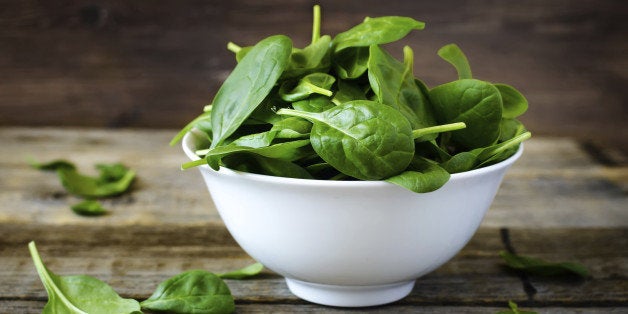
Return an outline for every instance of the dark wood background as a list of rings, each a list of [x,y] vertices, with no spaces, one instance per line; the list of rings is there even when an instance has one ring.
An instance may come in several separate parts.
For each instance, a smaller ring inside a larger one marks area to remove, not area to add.
[[[282,33],[291,36],[300,47],[310,40],[312,4],[319,3],[323,9],[323,32],[333,35],[358,23],[366,16],[395,15],[410,16],[427,23],[426,30],[412,33],[403,43],[415,49],[415,73],[432,86],[455,78],[454,70],[436,56],[437,48],[454,41],[468,54],[476,78],[507,83],[520,89],[530,101],[530,110],[522,119],[536,135],[571,136],[625,149],[628,145],[628,134],[626,126],[628,93],[628,0],[610,0],[457,1],[451,0],[428,1],[378,0],[352,1],[267,0],[193,1],[120,0],[58,1],[2,1],[0,5],[0,126],[61,126],[179,128],[196,115],[212,98],[214,93],[235,64],[233,56],[225,47],[228,41],[249,45],[268,35]],[[390,45],[392,52],[400,57],[401,45]]]

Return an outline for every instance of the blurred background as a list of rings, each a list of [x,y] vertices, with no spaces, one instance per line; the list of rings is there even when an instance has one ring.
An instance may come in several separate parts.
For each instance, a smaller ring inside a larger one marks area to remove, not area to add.
[[[0,126],[69,126],[119,128],[180,128],[202,111],[235,64],[234,56],[225,47],[229,40],[244,47],[272,34],[288,34],[300,48],[311,39],[311,11],[314,4],[322,5],[322,33],[334,35],[361,22],[365,16],[404,15],[426,22],[426,30],[414,32],[401,42],[415,51],[415,73],[431,87],[457,78],[454,69],[435,54],[439,47],[456,42],[468,56],[475,78],[510,84],[521,90],[530,102],[530,109],[521,119],[535,136],[573,136],[592,148],[603,146],[628,152],[628,0],[599,0],[465,1],[445,0],[431,1],[373,0],[339,1],[272,0],[188,1],[139,0],[129,1],[31,1],[2,1],[0,5]],[[388,45],[389,51],[400,58],[402,45]]]

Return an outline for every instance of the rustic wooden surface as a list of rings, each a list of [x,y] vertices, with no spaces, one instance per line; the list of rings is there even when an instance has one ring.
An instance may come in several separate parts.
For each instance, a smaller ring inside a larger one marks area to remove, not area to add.
[[[237,245],[225,229],[196,170],[182,172],[177,166],[186,160],[179,147],[168,147],[167,143],[176,130],[116,130],[65,128],[0,128],[0,313],[39,313],[46,302],[46,295],[30,259],[26,245],[31,239],[36,241],[42,257],[50,269],[59,274],[88,274],[106,281],[123,296],[144,299],[148,297],[159,282],[182,271],[199,268],[219,272],[235,269],[253,262]],[[545,313],[625,313],[628,309],[628,165],[622,156],[562,138],[534,138],[526,142],[524,154],[507,175],[497,196],[479,231],[465,248],[451,261],[420,279],[409,297],[390,305],[352,310],[315,305],[298,299],[289,292],[282,278],[267,269],[256,279],[228,282],[236,301],[236,313],[418,313],[492,313],[506,308],[508,300],[516,301],[521,307]],[[108,216],[93,218],[77,216],[68,208],[76,199],[66,194],[53,174],[30,169],[26,161],[30,157],[43,161],[61,158],[72,160],[85,172],[95,163],[121,161],[137,171],[138,177],[130,194],[104,201],[111,212]],[[519,253],[557,261],[578,261],[590,269],[592,277],[585,280],[551,280],[532,276],[524,278],[505,269],[497,253],[510,245]]]
[[[12,1],[0,0],[0,125],[22,126],[159,127],[180,127],[210,102],[219,85],[235,64],[232,54],[224,48],[229,40],[246,46],[268,35],[282,33],[290,36],[302,47],[310,38],[312,0],[223,1],[107,0]],[[625,126],[628,70],[628,1],[610,0],[456,1],[355,0],[343,1],[320,0],[323,10],[323,32],[334,35],[361,21],[365,16],[398,15],[412,16],[427,23],[425,31],[415,32],[402,42],[415,49],[415,73],[432,86],[455,78],[454,70],[436,56],[436,50],[444,44],[455,42],[468,54],[475,76],[486,80],[509,83],[517,87],[529,98],[531,106],[523,121],[535,134],[572,136],[628,150],[628,130]],[[401,45],[392,45],[399,57]]]

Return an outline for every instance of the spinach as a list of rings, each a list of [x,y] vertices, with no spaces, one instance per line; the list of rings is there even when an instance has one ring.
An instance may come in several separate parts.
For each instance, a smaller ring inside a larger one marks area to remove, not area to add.
[[[456,69],[458,76],[456,80],[430,88],[414,73],[414,51],[408,46],[403,47],[403,60],[396,59],[383,45],[402,39],[413,30],[422,30],[426,24],[409,17],[389,16],[365,18],[363,22],[334,36],[321,35],[320,7],[314,5],[311,42],[304,48],[293,48],[290,40],[280,35],[269,37],[250,47],[241,47],[229,42],[228,49],[235,53],[239,64],[220,89],[212,105],[186,126],[172,141],[177,141],[192,128],[202,131],[207,139],[196,148],[201,160],[184,163],[182,169],[207,164],[214,169],[226,167],[241,171],[277,176],[326,180],[385,180],[416,192],[427,192],[439,188],[449,179],[449,174],[467,171],[497,163],[515,154],[520,144],[531,135],[517,118],[527,110],[528,103],[524,96],[512,86],[484,81],[473,77],[468,59],[457,45],[449,44],[439,49],[437,54]],[[275,55],[265,54],[272,42],[277,46]],[[269,79],[263,82],[257,81],[264,70]],[[266,69],[268,64],[276,64],[273,70]],[[253,63],[259,64],[262,69],[253,68]],[[245,79],[249,72],[254,79]]]
[[[102,207],[102,205],[99,201],[93,200],[85,200],[81,202],[71,206],[71,208],[76,214],[86,216],[98,216],[103,215],[107,213],[106,209]]]
[[[276,35],[267,38],[256,44],[237,65],[233,71],[227,78],[216,94],[212,103],[211,121],[213,136],[211,146],[213,148],[218,146],[237,129],[240,125],[263,100],[274,86],[282,72],[287,66],[292,47],[292,41],[288,37],[281,35]]]
[[[96,314],[101,313],[105,314],[114,313],[131,313],[140,311],[140,304],[135,300],[122,298],[107,284],[93,277],[83,275],[65,276],[58,276],[46,268],[38,252],[34,242],[30,242],[28,246],[30,253],[40,278],[48,294],[48,301],[44,308],[42,313],[57,313]]]
[[[96,314],[100,313],[141,314],[141,309],[153,311],[185,314],[189,313],[204,314],[232,313],[235,309],[235,302],[228,287],[222,279],[245,279],[258,275],[263,269],[263,265],[258,262],[240,269],[217,275],[204,270],[192,270],[181,273],[170,278],[159,284],[153,294],[147,299],[141,302],[131,299],[123,299],[107,284],[93,277],[83,275],[59,276],[50,271],[44,264],[36,247],[35,242],[31,241],[28,247],[36,269],[49,297],[48,302],[43,309],[43,313],[51,313]]]
[[[153,311],[173,313],[232,313],[235,309],[235,305],[233,297],[227,285],[216,274],[202,270],[190,270],[174,276],[159,284],[156,290],[148,299],[141,302],[142,308]]]
[[[530,274],[545,276],[558,276],[573,275],[585,278],[589,276],[589,271],[584,265],[572,262],[560,262],[558,263],[550,262],[537,258],[510,253],[502,250],[499,254],[503,259],[508,267],[517,270]]]
[[[538,313],[533,311],[519,310],[519,309],[516,303],[512,301],[509,301],[508,304],[510,309],[509,310],[501,311],[496,312],[496,314],[538,314]]]
[[[265,267],[260,263],[254,263],[243,268],[236,270],[224,273],[217,275],[221,278],[226,279],[243,279],[258,275]]]
[[[312,146],[318,155],[339,171],[349,176],[364,180],[377,180],[398,174],[406,168],[412,159],[414,151],[414,146],[410,124],[399,112],[387,106],[381,106],[375,102],[363,100],[356,100],[341,105],[320,113],[311,113],[287,109],[280,109],[277,114],[300,117],[308,120],[314,124],[310,136]]]

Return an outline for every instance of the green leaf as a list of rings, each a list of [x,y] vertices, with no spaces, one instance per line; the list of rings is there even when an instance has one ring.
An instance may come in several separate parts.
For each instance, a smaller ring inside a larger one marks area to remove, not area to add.
[[[40,163],[37,161],[33,159],[29,159],[29,164],[34,168],[39,170],[50,171],[55,171],[61,168],[74,170],[76,167],[72,162],[65,160],[60,160],[62,159],[52,161],[47,163]]]
[[[102,205],[99,201],[93,200],[86,200],[71,206],[71,208],[76,214],[84,216],[99,216],[103,215],[107,213],[106,209],[102,207]]]
[[[500,311],[496,312],[496,314],[538,314],[537,312],[531,311],[519,310],[517,305],[515,302],[511,301],[508,302],[510,310]]]
[[[312,127],[312,124],[307,120],[295,117],[288,117],[290,118],[285,118],[272,125],[270,132],[277,132],[274,138],[283,139],[293,139],[308,138]]]
[[[513,254],[502,250],[499,254],[510,268],[522,271],[526,273],[544,276],[556,276],[575,275],[584,278],[589,277],[589,271],[584,265],[572,262],[560,262],[556,263],[552,262],[548,262],[544,260],[527,256]]]
[[[235,305],[233,297],[227,285],[215,274],[202,270],[190,270],[174,276],[159,284],[155,292],[146,300],[140,303],[142,308],[153,311],[173,313],[191,313],[200,314],[205,313],[209,314],[232,313],[235,309]]]
[[[337,74],[340,79],[355,79],[360,77],[367,71],[368,67],[367,65],[369,57],[369,47],[350,47],[342,50],[332,55],[332,65]]]
[[[328,74],[322,73],[312,73],[314,74],[309,74],[301,78],[296,85],[296,86],[290,82],[286,82],[280,87],[279,94],[282,100],[289,102],[293,102],[302,100],[313,94],[318,94],[331,97],[334,93],[330,90],[335,81],[334,77]]]
[[[287,36],[277,35],[266,38],[255,45],[237,65],[218,91],[212,103],[211,122],[213,133],[211,148],[217,147],[237,129],[267,96],[288,64],[289,58],[292,48],[292,41]]]
[[[417,193],[423,193],[435,191],[444,185],[450,179],[450,174],[439,166],[421,157],[415,157],[409,166],[407,170],[395,176],[389,177],[386,181],[400,186]]]
[[[335,106],[332,102],[329,97],[322,95],[313,95],[305,99],[292,103],[293,108],[297,110],[311,112],[322,112]]]
[[[220,160],[221,164],[230,169],[251,173],[281,177],[307,179],[313,179],[312,175],[304,168],[290,161],[262,156],[257,154],[244,151],[245,152],[236,152],[225,155]]]
[[[281,79],[290,79],[299,77],[316,72],[327,72],[331,65],[331,37],[327,35],[320,37],[320,38],[308,46],[302,49],[294,48],[291,54],[289,63],[286,69],[281,75]]]
[[[40,278],[48,294],[48,301],[44,308],[42,313],[47,314],[59,313],[76,314],[90,314],[131,313],[140,311],[140,304],[135,300],[122,298],[107,284],[93,277],[83,275],[67,276],[59,276],[48,270],[41,259],[34,242],[30,242],[28,246],[30,253]]]
[[[346,31],[336,35],[332,42],[334,49],[334,53],[350,47],[364,47],[368,46],[388,43],[399,40],[407,35],[411,30],[422,30],[426,24],[408,17],[389,16],[384,17],[368,18],[362,23]]]
[[[135,177],[135,172],[131,170],[127,170],[121,178],[116,181],[108,181],[104,180],[100,177],[94,177],[83,175],[78,172],[75,169],[61,168],[57,170],[57,174],[60,179],[62,184],[69,193],[79,196],[89,198],[95,198],[113,196],[121,194],[128,190]]]
[[[171,146],[173,146],[181,140],[184,136],[187,133],[195,127],[200,123],[204,122],[208,124],[210,124],[211,116],[210,118],[211,113],[211,109],[210,111],[204,112],[190,122],[177,133],[171,140],[169,144]],[[209,129],[211,130],[211,126]]]
[[[370,56],[368,62],[368,76],[371,87],[379,102],[394,108],[403,114],[406,119],[410,122],[413,129],[429,127],[436,124],[426,98],[416,84],[412,70],[413,56],[412,51],[404,48],[407,64],[402,63],[398,61],[380,47],[373,44],[370,48]]]
[[[502,101],[498,90],[491,83],[473,79],[465,79],[451,82],[433,88],[429,93],[429,98],[438,123],[443,124],[458,122],[464,122],[467,127],[463,130],[458,131],[451,134],[451,140],[463,148],[470,149],[492,145],[498,140],[500,132],[500,123],[502,116]]]
[[[459,79],[472,79],[472,74],[471,69],[468,61],[466,57],[459,47],[455,44],[449,44],[439,49],[437,53],[440,57],[454,66],[458,73]]]
[[[503,102],[502,117],[508,119],[512,119],[517,117],[521,115],[527,111],[528,107],[528,102],[526,98],[517,90],[513,87],[509,85],[503,84],[493,84],[499,91]]]
[[[404,170],[410,162],[414,153],[414,144],[411,135],[412,131],[408,122],[399,112],[389,107],[371,101],[361,100],[355,100],[330,109],[321,113],[313,113],[284,109],[279,110],[278,114],[305,118],[314,124],[310,136],[312,146],[319,156],[339,171],[349,176],[364,180],[377,180],[395,175]]]
[[[355,82],[346,80],[337,80],[337,90],[334,95],[332,100],[334,104],[339,105],[346,102],[356,100],[367,100],[364,89]],[[300,110],[300,109],[295,107],[295,109]],[[370,86],[367,87],[370,88]]]
[[[243,268],[225,273],[221,274],[218,274],[219,277],[225,279],[243,279],[252,277],[258,275],[265,267],[260,263],[254,263]]]

